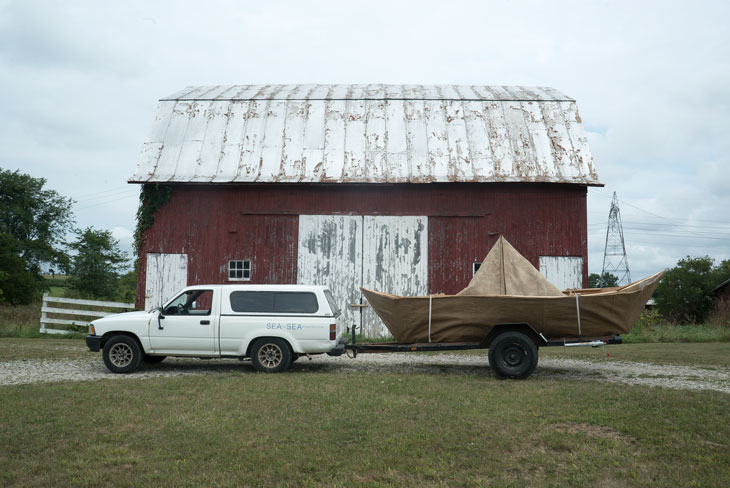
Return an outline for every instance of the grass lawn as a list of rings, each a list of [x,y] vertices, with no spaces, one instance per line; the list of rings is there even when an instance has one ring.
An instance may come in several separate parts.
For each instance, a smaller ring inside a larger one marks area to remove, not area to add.
[[[730,479],[730,424],[727,420],[730,395],[709,391],[682,391],[590,381],[533,378],[525,381],[499,381],[492,377],[457,374],[353,374],[301,371],[276,375],[257,374],[246,366],[215,375],[0,386],[0,486],[264,486],[728,486]],[[1,339],[0,359],[27,359],[45,357],[58,345],[57,358],[89,357],[82,340],[61,340]],[[612,358],[645,360],[645,354],[660,362],[676,358],[681,365],[713,344],[639,344],[612,347]],[[727,344],[705,356],[705,365],[727,366]],[[543,349],[540,354],[581,355],[598,350]]]
[[[557,347],[541,348],[539,352],[540,357],[560,357],[597,360],[621,360],[663,364],[693,365],[703,367],[723,367],[730,368],[730,343],[647,343],[606,346],[605,350],[611,355],[607,359],[602,348],[578,347],[569,348]]]

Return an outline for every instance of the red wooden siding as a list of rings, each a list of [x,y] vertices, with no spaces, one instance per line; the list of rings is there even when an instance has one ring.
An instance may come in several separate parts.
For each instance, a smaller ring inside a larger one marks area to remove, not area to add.
[[[158,210],[153,227],[146,233],[146,241],[140,257],[137,293],[137,307],[144,307],[146,253],[184,253],[188,255],[188,284],[228,283],[228,260],[251,260],[251,280],[244,283],[296,283],[298,216],[286,215],[242,215],[236,207],[227,205],[220,200],[201,198],[181,192],[174,196],[169,204]]]
[[[252,283],[295,283],[297,275],[298,215],[317,214],[381,215],[425,215],[429,217],[429,288],[431,292],[455,292],[464,287],[471,277],[471,262],[482,260],[500,232],[537,267],[540,255],[579,256],[584,258],[584,283],[587,279],[587,238],[586,187],[578,185],[504,183],[435,183],[431,184],[324,184],[174,185],[170,202],[159,210],[141,251],[139,269],[144,270],[146,252],[188,253],[188,280],[189,284],[226,282],[228,259],[252,259]],[[144,303],[144,271],[138,280],[137,306]]]
[[[540,256],[575,256],[583,258],[583,282],[587,284],[587,217],[584,191],[563,191],[559,188],[551,192],[537,191],[510,195],[499,192],[484,194],[484,204],[492,210],[487,216],[479,217],[434,216],[429,218],[429,289],[431,293],[442,293],[453,294],[464,288],[472,277],[472,263],[482,261],[497,238],[501,234],[538,269]]]

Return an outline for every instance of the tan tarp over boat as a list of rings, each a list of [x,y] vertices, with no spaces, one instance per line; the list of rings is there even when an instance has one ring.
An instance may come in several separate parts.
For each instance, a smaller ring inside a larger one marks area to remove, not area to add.
[[[448,342],[482,342],[496,324],[528,324],[549,339],[568,337],[602,337],[629,332],[633,326],[664,273],[660,272],[644,279],[625,286],[600,289],[579,289],[562,292],[553,285],[501,236],[467,287],[456,295],[439,295],[415,297],[403,297],[362,288],[363,294],[397,341],[403,343]]]

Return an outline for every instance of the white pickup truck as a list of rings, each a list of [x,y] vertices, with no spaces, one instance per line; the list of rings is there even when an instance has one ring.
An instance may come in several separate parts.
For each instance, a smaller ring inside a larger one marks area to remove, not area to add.
[[[91,322],[86,342],[92,352],[103,351],[103,360],[108,369],[115,373],[130,373],[137,369],[141,362],[157,363],[169,356],[208,358],[250,358],[255,368],[263,372],[279,372],[288,369],[292,362],[302,355],[327,353],[335,356],[344,353],[345,336],[340,311],[330,291],[324,286],[290,285],[200,285],[187,287],[161,307],[149,312],[132,312],[112,315]]]

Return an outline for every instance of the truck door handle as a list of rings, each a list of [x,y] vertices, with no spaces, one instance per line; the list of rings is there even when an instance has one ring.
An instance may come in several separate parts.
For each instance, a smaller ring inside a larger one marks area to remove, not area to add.
[[[200,323],[202,325],[209,325],[210,323],[210,321],[208,320],[201,320]]]

